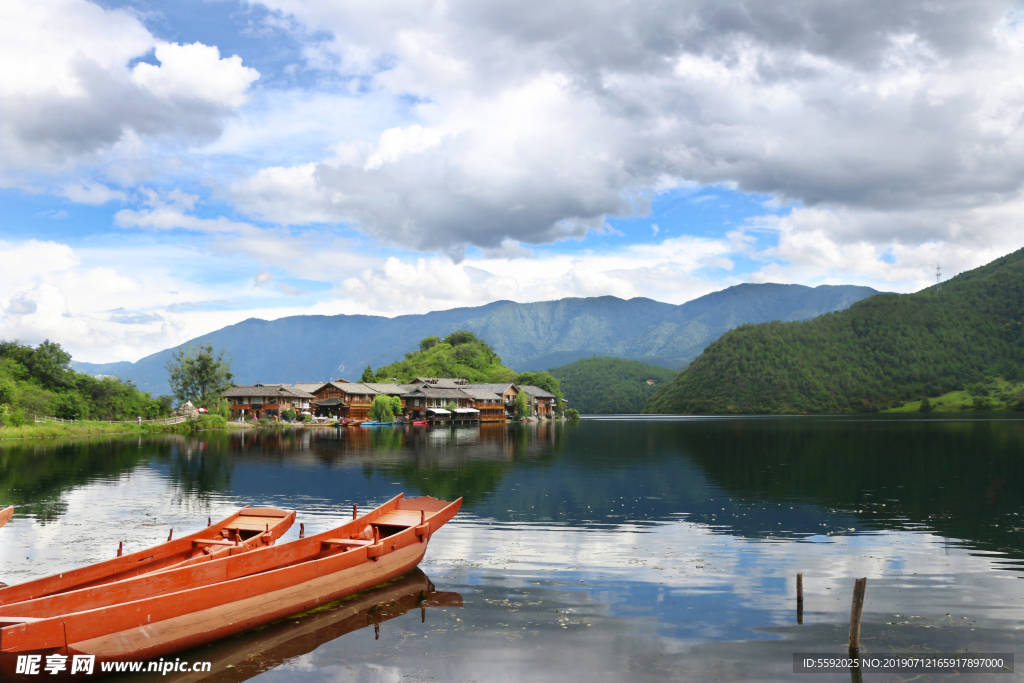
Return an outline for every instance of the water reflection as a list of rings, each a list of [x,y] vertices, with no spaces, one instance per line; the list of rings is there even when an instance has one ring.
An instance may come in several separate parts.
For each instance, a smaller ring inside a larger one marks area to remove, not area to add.
[[[211,672],[193,673],[148,674],[126,679],[141,681],[159,680],[177,683],[207,683],[244,681],[309,653],[345,635],[364,629],[373,630],[375,639],[379,639],[381,625],[416,609],[421,623],[426,624],[428,608],[447,607],[460,608],[464,601],[459,593],[438,591],[425,573],[417,569],[411,573],[377,588],[208,646],[179,654],[182,660],[211,662]]]
[[[25,578],[109,555],[122,537],[132,549],[164,539],[171,524],[184,532],[247,502],[297,509],[308,534],[335,525],[356,503],[369,506],[401,492],[465,498],[463,512],[432,542],[422,566],[439,586],[466,597],[465,606],[423,626],[416,611],[392,617],[379,642],[367,627],[334,639],[277,657],[233,649],[241,658],[223,676],[259,675],[263,681],[412,680],[643,680],[688,679],[785,680],[794,650],[841,652],[853,577],[869,576],[863,639],[868,649],[1014,649],[1024,625],[1024,585],[1016,577],[1024,555],[1024,421],[803,418],[590,422],[576,424],[486,425],[477,428],[316,429],[55,444],[0,446],[0,507],[12,502],[26,505],[6,528],[0,550],[0,579]],[[795,572],[805,573],[804,624],[796,624]],[[261,651],[302,640],[285,634]]]

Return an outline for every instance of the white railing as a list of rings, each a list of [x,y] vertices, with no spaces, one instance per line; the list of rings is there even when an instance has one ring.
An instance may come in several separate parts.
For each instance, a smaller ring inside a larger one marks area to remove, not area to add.
[[[188,416],[175,416],[168,418],[161,418],[137,420],[86,420],[92,422],[105,422],[109,424],[152,424],[172,425],[184,423],[188,420]],[[33,418],[35,423],[40,423],[52,421],[64,424],[73,424],[82,420],[58,418],[60,417],[37,416]]]

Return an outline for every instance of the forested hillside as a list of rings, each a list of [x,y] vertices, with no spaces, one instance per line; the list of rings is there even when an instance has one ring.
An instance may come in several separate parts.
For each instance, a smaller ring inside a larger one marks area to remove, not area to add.
[[[606,357],[592,357],[550,370],[551,375],[558,379],[571,408],[578,410],[582,414],[633,414],[642,412],[645,405],[657,390],[675,378],[677,371],[637,361]],[[648,380],[654,380],[653,386],[648,384]]]
[[[69,367],[71,356],[55,343],[45,341],[34,348],[15,341],[1,341],[0,346],[0,419],[5,425],[18,426],[37,416],[53,416],[68,419],[126,419],[159,417],[171,413],[171,397],[164,397],[155,400],[133,386],[112,378],[99,379],[72,371]]]
[[[1024,248],[980,268],[962,274],[941,285],[908,295],[882,294],[857,303],[846,310],[804,322],[743,325],[714,342],[678,378],[650,399],[645,413],[836,413],[877,410],[927,396],[935,396],[995,377],[1013,381],[1024,377]]]
[[[435,336],[427,337],[420,342],[418,351],[406,353],[404,359],[379,368],[374,372],[367,366],[360,381],[385,382],[396,379],[401,383],[407,383],[417,377],[439,377],[462,378],[474,383],[512,382],[516,374],[514,370],[503,365],[501,359],[489,344],[467,331],[456,331],[442,338]]]

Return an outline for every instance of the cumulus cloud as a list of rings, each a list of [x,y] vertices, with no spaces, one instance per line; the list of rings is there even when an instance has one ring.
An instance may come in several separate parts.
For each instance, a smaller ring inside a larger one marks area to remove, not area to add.
[[[0,4],[0,61],[13,66],[0,72],[0,166],[10,169],[61,167],[110,149],[131,136],[179,137],[189,142],[213,139],[221,132],[224,117],[246,101],[247,87],[259,76],[255,70],[242,65],[240,57],[221,58],[217,48],[200,44],[180,45],[158,41],[134,14],[124,10],[107,9],[86,0],[11,0]],[[105,201],[103,191],[81,192],[72,187],[67,196],[78,194],[91,203]],[[142,61],[130,67],[130,63],[153,53],[157,65]]]
[[[308,50],[313,61],[405,102],[409,122],[366,138],[342,140],[351,155],[265,171],[231,186],[230,197],[250,213],[279,221],[291,206],[293,216],[352,223],[390,243],[461,256],[465,244],[492,250],[508,239],[534,245],[579,236],[604,225],[604,217],[644,214],[652,191],[690,183],[719,184],[776,196],[775,202],[849,213],[912,212],[941,207],[958,211],[1008,202],[1020,191],[1024,170],[1024,130],[1018,125],[1024,102],[1024,21],[1010,2],[843,2],[813,5],[798,1],[707,0],[592,3],[426,2],[409,6],[344,4],[315,0],[266,0],[265,4],[290,16],[298,24],[331,37]],[[987,238],[991,228],[979,222],[964,222],[960,236],[951,239],[942,225],[929,225],[922,214],[914,231],[896,236],[902,244]]]

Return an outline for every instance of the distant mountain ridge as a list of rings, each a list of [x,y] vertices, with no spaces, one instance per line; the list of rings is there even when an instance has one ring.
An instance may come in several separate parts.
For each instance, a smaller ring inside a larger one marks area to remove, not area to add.
[[[814,288],[798,285],[766,284],[740,284],[677,306],[644,298],[625,300],[614,297],[574,298],[523,304],[501,300],[480,306],[389,318],[365,315],[295,316],[269,321],[252,318],[196,338],[187,343],[207,343],[230,351],[237,382],[325,381],[343,376],[358,377],[367,365],[378,367],[399,360],[425,336],[442,336],[459,329],[472,331],[491,345],[507,365],[517,371],[542,370],[596,355],[638,360],[671,368],[683,367],[702,352],[705,346],[732,328],[747,323],[802,320],[841,309],[879,292],[868,287],[823,285]],[[131,363],[96,364],[72,362],[76,370],[91,374],[105,374],[133,380],[139,388],[156,394],[169,393],[165,365],[174,349],[168,349]]]

